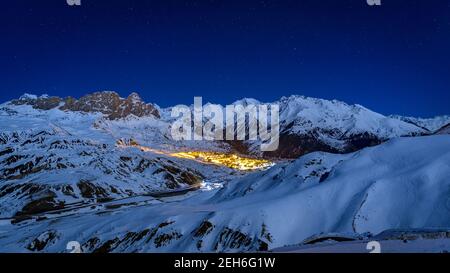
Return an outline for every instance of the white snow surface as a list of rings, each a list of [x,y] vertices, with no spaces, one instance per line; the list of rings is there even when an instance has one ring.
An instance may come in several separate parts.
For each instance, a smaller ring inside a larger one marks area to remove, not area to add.
[[[424,128],[425,128],[431,132],[434,132],[438,130],[446,125],[450,124],[450,117],[449,115],[437,116],[433,118],[426,118],[406,117],[397,115],[393,115],[389,117],[391,117],[395,119],[401,120],[418,126]]]
[[[450,170],[450,135],[395,139],[376,147],[368,148],[352,154],[338,155],[323,153],[312,153],[292,162],[278,165],[269,170],[255,173],[226,183],[223,188],[196,193],[183,199],[144,206],[116,210],[101,214],[90,212],[61,218],[56,221],[47,220],[24,223],[18,226],[0,225],[0,251],[5,252],[26,252],[33,241],[47,232],[54,232],[55,238],[41,251],[48,252],[64,252],[66,242],[75,240],[81,242],[87,251],[93,251],[108,241],[112,252],[132,251],[145,252],[158,252],[185,251],[189,252],[244,251],[260,250],[265,243],[267,250],[300,243],[315,234],[330,233],[377,234],[388,229],[429,228],[450,229],[450,181],[448,177]],[[212,225],[204,232],[198,232],[205,221]],[[145,235],[135,237],[130,232]]]
[[[76,184],[82,181],[86,181],[102,188],[107,192],[98,192],[101,197],[116,198],[127,197],[131,194],[146,194],[150,192],[168,190],[166,175],[172,166],[178,171],[201,174],[213,179],[225,176],[230,176],[233,171],[226,168],[206,166],[194,161],[170,157],[159,154],[147,153],[135,148],[118,148],[115,143],[120,139],[135,139],[142,145],[168,151],[179,149],[185,146],[169,140],[166,136],[168,124],[152,117],[139,118],[132,116],[114,122],[104,118],[102,114],[73,112],[54,109],[46,111],[37,110],[28,105],[15,106],[9,105],[0,105],[0,192],[6,192],[1,196],[0,209],[0,217],[11,217],[32,201],[53,194],[57,202],[64,202],[66,206],[72,203],[83,201],[92,202],[92,200],[79,199],[81,194]],[[20,189],[27,186],[39,187],[39,193],[27,195],[27,191]],[[179,180],[175,183],[171,183],[173,187],[189,187]],[[68,185],[73,189],[66,195]],[[201,143],[192,143],[197,149]],[[206,147],[213,144],[207,143]],[[9,191],[14,188],[14,192]]]
[[[358,104],[352,105],[336,100],[327,100],[294,95],[293,96],[281,98],[279,102],[280,106],[280,121],[286,124],[295,123],[290,131],[294,133],[306,133],[314,128],[318,128],[331,131],[336,130],[343,135],[341,137],[367,132],[384,139],[421,133],[424,131],[416,126],[396,119],[394,119],[372,111]]]
[[[69,174],[66,170],[54,169],[14,180],[12,184],[40,183],[50,185],[74,184],[82,178],[105,186],[114,186],[121,190],[115,197],[125,200],[101,205],[82,207],[59,213],[43,213],[38,221],[34,218],[11,225],[11,218],[26,202],[20,195],[0,199],[0,252],[65,252],[67,241],[79,241],[86,252],[102,249],[113,252],[231,252],[268,250],[297,244],[314,235],[333,233],[360,234],[368,233],[377,234],[388,229],[431,228],[450,229],[450,136],[400,137],[424,134],[426,130],[410,123],[376,113],[361,106],[299,96],[292,96],[279,99],[281,121],[287,133],[304,134],[319,130],[326,132],[323,136],[336,145],[340,145],[338,140],[356,134],[367,132],[383,139],[393,139],[381,145],[344,155],[315,152],[290,162],[281,163],[268,170],[244,175],[218,167],[205,166],[197,162],[144,153],[137,148],[119,149],[115,146],[117,139],[134,139],[142,145],[163,150],[201,150],[226,151],[230,148],[225,143],[207,142],[175,142],[170,139],[170,108],[162,109],[162,119],[130,116],[124,119],[112,121],[97,113],[81,113],[56,110],[42,111],[28,106],[0,105],[0,136],[7,140],[4,148],[10,148],[11,139],[23,140],[11,147],[35,159],[40,156],[48,157],[52,165],[62,158],[62,162],[76,165]],[[201,190],[179,196],[146,197],[140,196],[128,201],[126,192],[144,193],[150,190],[165,190],[161,177],[152,173],[153,169],[140,174],[122,172],[130,167],[135,168],[140,159],[158,160],[156,167],[169,162],[178,168],[194,170],[206,175]],[[69,149],[49,149],[56,140],[69,142]],[[78,201],[58,193],[57,200],[73,203]],[[120,161],[123,156],[132,158],[130,166]],[[252,99],[244,99],[235,103],[260,103]],[[79,155],[85,152],[97,155],[85,157]],[[37,142],[21,146],[29,139]],[[105,168],[114,171],[108,175],[103,172]],[[10,155],[1,155],[0,161],[4,161]],[[25,163],[24,158],[13,164]],[[45,137],[40,136],[40,132],[47,132]],[[28,94],[26,99],[35,98]]]

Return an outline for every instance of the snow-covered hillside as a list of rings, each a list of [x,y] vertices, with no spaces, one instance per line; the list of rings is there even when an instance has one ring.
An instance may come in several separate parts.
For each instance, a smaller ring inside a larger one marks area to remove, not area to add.
[[[281,128],[280,147],[276,153],[263,154],[274,160],[275,166],[267,170],[242,170],[229,167],[243,164],[221,164],[216,162],[259,160],[248,156],[255,154],[255,142],[193,141],[174,141],[170,134],[170,108],[162,109],[156,105],[145,103],[136,93],[124,98],[113,92],[98,92],[78,99],[28,95],[0,105],[0,252],[33,251],[64,252],[68,241],[79,241],[86,252],[176,251],[211,252],[230,251],[262,251],[300,243],[314,235],[332,233],[360,235],[369,233],[375,234],[392,228],[449,228],[450,158],[450,138],[445,127],[439,131],[442,135],[423,137],[429,131],[408,122],[384,116],[357,105],[298,96],[284,97],[279,100]],[[255,99],[242,99],[234,104],[259,104]],[[209,153],[202,159],[194,151]]]
[[[414,136],[427,134],[428,130],[421,127],[399,119],[385,116],[370,110],[360,105],[352,105],[336,100],[327,100],[294,95],[269,103],[279,105],[280,111],[280,147],[274,152],[263,153],[270,157],[293,158],[315,151],[323,151],[339,153],[356,151],[362,148],[379,144],[389,139],[402,136]],[[247,152],[261,155],[259,150],[260,142],[245,141]],[[249,98],[234,101],[233,105],[257,105],[265,103]],[[170,112],[170,108],[161,110],[162,116],[168,119]],[[229,142],[233,145],[237,142]]]
[[[100,113],[91,113],[68,111],[62,111],[58,109],[45,110],[35,109],[29,105],[3,105],[0,110],[0,217],[18,217],[67,207],[74,203],[93,203],[160,191],[173,190],[200,186],[205,175],[212,179],[223,176],[230,176],[233,170],[217,167],[206,167],[198,162],[170,157],[160,154],[144,152],[134,147],[117,147],[117,141],[127,139],[138,139],[143,145],[164,146],[164,134],[167,124],[152,116],[138,118],[131,115],[125,119],[111,120]]]
[[[356,151],[362,148],[379,144],[389,139],[402,136],[413,136],[427,134],[426,130],[415,125],[374,112],[360,105],[352,105],[336,100],[327,100],[294,95],[289,97],[283,97],[274,103],[279,104],[280,110],[280,147],[276,152],[266,153],[270,156],[294,158],[315,151],[323,151],[339,153]]]
[[[319,128],[324,131],[340,131],[335,134],[342,138],[364,133],[372,134],[385,139],[401,136],[405,136],[417,134],[420,130],[415,126],[382,115],[366,108],[360,105],[349,105],[341,101],[333,100],[332,101],[301,96],[282,97],[279,102],[281,111],[280,120],[286,124],[285,132],[298,134],[306,134],[315,128]]]
[[[39,96],[27,94],[18,99],[2,105],[3,112],[12,112],[16,111],[22,114],[23,109],[15,110],[21,106],[30,106],[35,110],[40,110],[38,116],[49,112],[51,116],[56,115],[61,116],[63,111],[78,114],[86,114],[92,116],[94,127],[108,133],[116,138],[139,138],[139,143],[154,147],[167,145],[178,148],[215,150],[220,151],[228,151],[232,150],[253,155],[281,158],[296,158],[309,152],[320,151],[339,153],[356,151],[362,148],[379,144],[389,139],[401,136],[411,136],[427,134],[428,130],[417,125],[395,118],[387,117],[358,105],[350,105],[340,101],[332,101],[301,96],[284,97],[272,103],[280,106],[280,147],[275,151],[262,154],[258,148],[261,143],[250,141],[211,142],[199,141],[172,142],[169,125],[175,120],[170,115],[171,107],[162,109],[154,104],[148,104],[142,101],[138,94],[134,93],[126,98],[122,98],[115,92],[107,91],[94,93],[78,99],[51,97],[47,95]],[[232,103],[236,105],[261,104],[258,100],[246,98]],[[75,128],[81,127],[74,124]]]
[[[373,236],[370,234],[362,235],[336,234],[323,234],[309,238],[301,244],[274,249],[273,252],[290,253],[448,253],[450,246],[450,229],[394,229],[384,231],[377,235]]]
[[[150,205],[76,214],[60,218],[56,221],[44,218],[37,222],[31,221],[15,225],[5,224],[1,226],[0,251],[30,251],[63,252],[68,241],[80,241],[84,251],[115,252],[148,251],[152,252],[183,251],[226,251],[267,250],[300,243],[314,235],[323,233],[376,234],[388,229],[429,228],[450,229],[450,207],[449,203],[450,183],[448,176],[450,172],[450,135],[424,137],[400,138],[375,147],[365,149],[351,154],[341,155],[315,152],[293,161],[278,165],[266,171],[258,172],[226,183],[223,188],[197,192],[179,199],[162,199]]]
[[[435,133],[439,135],[440,134],[450,134],[450,124],[447,125],[438,130],[438,131]]]
[[[446,115],[442,116],[438,116],[433,118],[424,118],[406,117],[397,115],[393,115],[389,117],[407,122],[425,129],[432,133],[438,130],[444,126],[450,124],[450,116]]]

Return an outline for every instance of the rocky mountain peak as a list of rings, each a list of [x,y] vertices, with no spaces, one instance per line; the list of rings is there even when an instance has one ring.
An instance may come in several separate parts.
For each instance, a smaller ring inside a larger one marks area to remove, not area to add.
[[[137,93],[133,92],[125,99],[120,97],[118,93],[111,91],[102,91],[86,95],[78,99],[71,97],[64,98],[56,97],[51,97],[47,95],[38,97],[34,95],[26,94],[20,97],[19,99],[11,101],[12,104],[17,105],[31,105],[34,109],[47,110],[58,108],[64,111],[74,111],[91,113],[92,112],[99,112],[105,114],[110,119],[118,119],[126,117],[130,115],[134,115],[138,117],[151,116],[160,117],[159,111],[157,109],[154,105],[145,103]]]
[[[128,96],[127,100],[131,102],[143,102],[143,101],[139,94],[135,92],[133,92]]]
[[[33,106],[34,109],[49,110],[55,108],[59,106],[63,100],[61,98],[57,97],[51,97],[47,95],[38,96],[26,93],[19,98],[19,99],[11,101],[12,104],[17,105],[29,105]]]

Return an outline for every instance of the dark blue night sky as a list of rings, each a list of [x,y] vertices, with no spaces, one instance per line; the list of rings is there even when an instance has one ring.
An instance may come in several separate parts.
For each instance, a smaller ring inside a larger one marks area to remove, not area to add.
[[[226,104],[243,97],[253,97],[263,101],[273,101],[284,95],[297,94],[361,104],[384,114],[400,114],[426,117],[450,113],[450,1],[400,0],[382,0],[382,7],[369,7],[364,0],[311,0],[271,1],[229,0],[218,1],[82,0],[82,7],[69,7],[64,0],[16,0],[2,2],[0,14],[0,102],[20,96],[24,92],[77,97],[97,90],[116,90],[124,97],[134,90],[140,93],[145,100],[167,106],[180,103],[191,104],[195,95],[203,96],[205,101]]]

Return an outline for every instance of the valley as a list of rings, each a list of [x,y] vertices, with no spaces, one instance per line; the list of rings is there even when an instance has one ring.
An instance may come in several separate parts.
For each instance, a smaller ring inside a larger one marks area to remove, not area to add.
[[[450,138],[444,128],[431,132],[446,122],[446,117],[420,120],[421,126],[415,126],[413,118],[387,117],[357,105],[297,96],[280,98],[281,150],[269,156],[255,149],[260,143],[244,140],[238,145],[217,141],[175,141],[170,138],[170,110],[143,102],[136,93],[125,99],[112,92],[98,92],[73,101],[65,99],[27,95],[17,100],[0,105],[0,252],[66,252],[66,243],[73,241],[79,242],[83,252],[190,252],[319,251],[342,249],[342,245],[317,249],[310,248],[311,238],[352,238],[358,250],[369,239],[387,230],[439,230],[438,239],[446,241],[446,230],[450,229],[449,188]],[[399,244],[392,244],[388,250],[403,249]],[[446,250],[437,248],[432,243],[434,252]],[[422,235],[433,240],[435,235]]]

